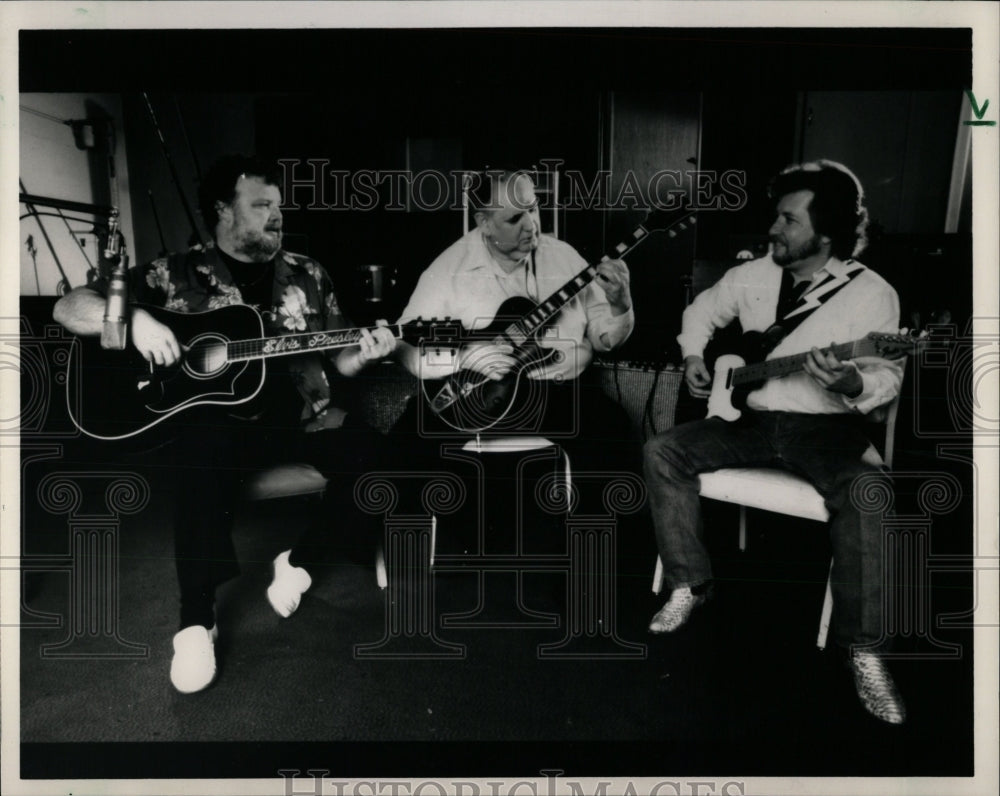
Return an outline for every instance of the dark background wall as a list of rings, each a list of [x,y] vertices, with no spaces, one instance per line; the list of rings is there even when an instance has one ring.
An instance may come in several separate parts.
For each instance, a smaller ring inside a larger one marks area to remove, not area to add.
[[[761,250],[773,210],[765,195],[767,180],[788,162],[821,156],[841,160],[855,169],[868,191],[874,226],[866,262],[894,280],[908,315],[947,308],[959,322],[971,312],[971,262],[968,256],[968,219],[945,231],[953,172],[967,168],[954,159],[962,95],[971,70],[969,31],[885,30],[680,31],[634,30],[23,32],[22,91],[112,91],[120,93],[129,175],[127,190],[134,222],[133,258],[137,263],[186,244],[201,221],[190,222],[179,195],[194,209],[197,173],[223,152],[240,151],[299,161],[294,173],[301,180],[310,159],[354,175],[360,170],[441,170],[534,165],[553,158],[589,187],[606,172],[601,207],[570,207],[559,212],[560,235],[593,262],[646,215],[636,204],[608,208],[630,179],[644,191],[650,176],[662,169],[741,174],[747,199],[738,209],[701,209],[696,229],[673,238],[651,238],[629,257],[639,327],[620,355],[634,359],[675,358],[674,341],[688,278],[700,263],[726,265],[740,249]],[[357,266],[376,263],[398,269],[398,289],[377,312],[398,313],[423,267],[463,230],[458,210],[388,209],[384,185],[374,210],[311,209],[301,187],[285,201],[303,206],[286,211],[287,245],[319,257],[334,277],[342,302],[359,323],[370,321],[376,309],[365,303]],[[147,92],[178,177],[175,185],[142,93]],[[942,290],[927,288],[942,270],[950,275]],[[176,59],[177,52],[197,54],[198,58]],[[683,183],[690,204],[692,183]]]

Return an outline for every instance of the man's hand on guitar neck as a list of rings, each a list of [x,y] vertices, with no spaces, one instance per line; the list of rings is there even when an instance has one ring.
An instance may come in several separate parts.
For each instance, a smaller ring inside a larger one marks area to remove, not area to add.
[[[181,358],[181,347],[171,329],[158,321],[141,308],[137,308],[132,312],[131,325],[131,337],[133,345],[145,359],[159,366],[172,366]]]
[[[861,394],[864,387],[862,377],[856,366],[851,362],[842,362],[830,352],[825,353],[814,346],[809,353],[804,363],[804,369],[813,379],[820,386],[830,391],[840,393],[849,398],[854,398]]]
[[[335,360],[335,366],[342,375],[349,378],[355,376],[371,363],[383,360],[394,352],[397,344],[397,340],[388,327],[386,320],[378,320],[376,328],[370,330],[362,328],[357,348],[342,350]]]
[[[710,394],[710,388],[712,377],[707,368],[703,359],[697,356],[687,356],[684,363],[685,368],[684,372],[685,380],[691,395],[700,398],[708,398]]]
[[[596,274],[595,281],[603,290],[614,315],[621,315],[629,311],[632,305],[629,285],[630,281],[629,271],[624,261],[616,259],[602,261],[596,268]]]

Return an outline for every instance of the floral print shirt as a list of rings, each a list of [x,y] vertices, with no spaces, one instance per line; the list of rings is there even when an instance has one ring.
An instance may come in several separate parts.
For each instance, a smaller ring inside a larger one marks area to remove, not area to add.
[[[167,255],[130,271],[132,300],[186,313],[203,312],[244,301],[231,273],[213,244],[194,246],[187,252]],[[270,307],[260,308],[267,334],[274,335],[347,328],[348,324],[338,305],[330,277],[319,263],[306,256],[279,250],[276,255]],[[305,401],[301,419],[308,419],[330,404],[330,387],[319,353],[283,357],[294,383]]]

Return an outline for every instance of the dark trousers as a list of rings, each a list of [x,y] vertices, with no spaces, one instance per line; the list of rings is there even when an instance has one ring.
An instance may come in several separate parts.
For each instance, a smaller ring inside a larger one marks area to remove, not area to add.
[[[831,516],[829,529],[833,552],[832,586],[835,610],[834,641],[843,646],[877,641],[881,635],[883,575],[882,515],[863,511],[851,498],[851,486],[857,476],[884,472],[869,455],[861,458],[870,445],[856,418],[849,416],[747,411],[735,423],[713,418],[680,425],[647,441],[644,452],[644,467],[658,548],[663,562],[665,584],[671,588],[702,585],[713,577],[704,541],[697,474],[727,467],[779,467],[795,472],[810,481],[824,499]],[[892,489],[888,479],[883,475],[885,488]]]
[[[366,534],[374,537],[373,518],[356,509],[353,494],[356,478],[378,467],[384,448],[384,436],[348,416],[342,428],[308,433],[261,421],[238,420],[220,411],[189,412],[177,430],[172,459],[175,481],[173,516],[176,564],[181,600],[181,628],[197,624],[211,627],[214,622],[213,606],[217,587],[240,573],[232,538],[233,516],[245,480],[263,468],[282,463],[303,463],[312,465],[328,479],[328,485],[315,514],[304,527],[290,557],[293,564],[308,568],[322,563],[330,533]]]

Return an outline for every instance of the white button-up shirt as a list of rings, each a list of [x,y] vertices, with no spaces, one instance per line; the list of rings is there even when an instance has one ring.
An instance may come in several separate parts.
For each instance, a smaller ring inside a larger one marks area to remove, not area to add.
[[[897,292],[879,275],[854,261],[848,263],[832,258],[813,275],[813,287],[830,275],[842,279],[847,272],[860,267],[865,269],[798,326],[768,355],[768,359],[807,352],[813,347],[822,348],[859,339],[871,332],[897,333],[900,313]],[[730,269],[712,288],[700,293],[683,314],[682,333],[678,337],[683,356],[701,356],[713,332],[739,318],[744,331],[764,331],[774,323],[783,270],[768,256]],[[903,370],[902,362],[873,357],[858,357],[854,362],[862,376],[862,393],[853,399],[820,387],[805,371],[770,380],[748,396],[748,407],[760,410],[811,413],[867,413],[891,401],[899,392]]]
[[[400,319],[404,323],[418,317],[448,317],[460,320],[466,329],[482,329],[490,325],[502,303],[513,296],[526,297],[537,305],[587,268],[588,264],[569,244],[543,234],[534,255],[535,269],[533,274],[530,257],[508,274],[489,252],[479,228],[470,231],[438,256],[422,275]],[[540,346],[560,350],[564,356],[541,371],[527,371],[531,378],[576,378],[592,360],[593,351],[606,352],[620,345],[628,338],[634,326],[633,310],[614,316],[602,288],[592,281],[565,305],[539,339]]]

